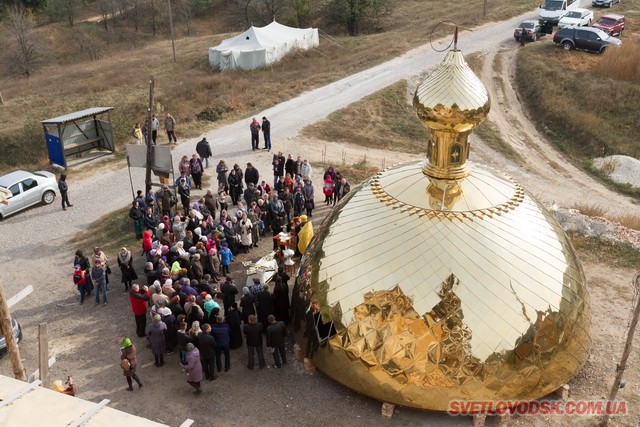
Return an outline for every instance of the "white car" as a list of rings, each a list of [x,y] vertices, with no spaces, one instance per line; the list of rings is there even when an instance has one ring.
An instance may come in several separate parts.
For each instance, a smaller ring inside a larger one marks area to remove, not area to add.
[[[40,203],[49,204],[55,200],[57,187],[57,180],[55,174],[45,171],[39,171],[34,173],[23,171],[15,171],[0,177],[0,220],[29,207]]]
[[[594,18],[593,11],[586,9],[578,8],[573,10],[569,11],[559,20],[558,27],[563,28],[571,26],[586,26],[590,25]]]

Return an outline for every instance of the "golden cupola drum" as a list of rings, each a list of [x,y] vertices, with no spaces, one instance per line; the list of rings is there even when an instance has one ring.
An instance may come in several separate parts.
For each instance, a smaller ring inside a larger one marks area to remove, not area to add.
[[[303,255],[292,298],[295,337],[303,352],[321,372],[355,391],[385,402],[428,410],[446,411],[453,400],[521,401],[540,398],[562,386],[576,374],[588,357],[590,342],[590,309],[584,274],[570,241],[549,211],[516,182],[500,172],[469,161],[469,134],[489,114],[490,100],[485,87],[467,65],[460,50],[449,51],[441,64],[417,89],[413,101],[419,117],[431,132],[426,158],[384,170],[350,192],[330,214]]]

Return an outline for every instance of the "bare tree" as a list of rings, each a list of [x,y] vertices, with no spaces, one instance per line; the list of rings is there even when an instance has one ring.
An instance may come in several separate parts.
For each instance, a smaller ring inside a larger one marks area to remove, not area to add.
[[[305,27],[309,23],[311,16],[311,0],[291,0],[291,8],[294,24],[299,28]]]
[[[248,27],[254,23],[252,22],[254,15],[254,0],[229,0],[230,11],[233,16],[240,17],[246,24]]]
[[[74,25],[79,0],[48,0],[46,6],[46,12],[49,17],[52,21],[59,21],[65,19],[69,22],[70,26]]]
[[[28,77],[39,70],[45,63],[44,49],[39,43],[39,39],[33,30],[35,24],[29,11],[21,7],[16,6],[10,10],[6,20],[6,32],[5,39],[8,43],[5,52],[4,63],[10,73],[17,75],[24,75]]]
[[[263,4],[261,14],[264,21],[270,22],[275,19],[278,15],[285,7],[285,2],[282,0],[262,0]]]
[[[328,16],[330,21],[339,25],[345,25],[350,35],[355,36],[359,35],[363,27],[375,25],[383,18],[391,14],[393,7],[393,0],[333,0],[329,3]]]

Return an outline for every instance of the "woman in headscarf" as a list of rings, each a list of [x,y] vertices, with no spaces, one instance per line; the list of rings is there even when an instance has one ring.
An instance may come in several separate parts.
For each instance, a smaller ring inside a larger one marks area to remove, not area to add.
[[[233,205],[237,204],[242,194],[242,178],[238,174],[236,169],[232,169],[228,177],[229,191]]]
[[[165,335],[167,328],[166,324],[161,321],[161,316],[157,313],[153,318],[153,322],[147,326],[145,331],[147,339],[151,346],[152,353],[155,359],[154,366],[159,367],[164,365],[164,355],[166,347]]]
[[[201,363],[199,350],[195,347],[193,343],[186,343],[187,357],[186,363],[183,364],[183,367],[187,373],[187,382],[195,389],[193,393],[197,395],[201,394],[202,392],[200,384],[203,377],[203,372]]]
[[[194,153],[191,160],[189,160],[191,176],[192,176],[194,182],[194,186],[199,189],[202,189],[201,184],[201,180],[203,172],[203,166],[201,161],[199,157]]]
[[[133,391],[132,380],[135,380],[140,389],[143,385],[136,373],[137,363],[137,353],[134,345],[129,338],[124,338],[122,344],[121,353],[120,357],[121,361],[120,365],[123,370],[123,373],[126,378],[128,385],[127,391]]]
[[[221,308],[217,302],[213,300],[212,296],[210,294],[206,294],[203,305],[205,314],[204,323],[206,323],[213,326],[219,313]]]
[[[120,268],[122,277],[121,279],[121,283],[124,283],[125,287],[124,291],[127,292],[130,290],[133,280],[137,280],[138,277],[133,266],[133,260],[131,252],[126,247],[122,247],[119,252],[117,257],[117,261]]]
[[[221,183],[224,189],[226,193],[227,191],[228,193],[228,187],[227,176],[228,168],[224,160],[220,160],[219,164],[216,166],[217,180],[220,187]]]
[[[200,326],[200,321],[194,321],[191,326],[191,327],[188,332],[189,335],[192,341],[195,345],[197,347],[199,347],[198,336],[202,331],[201,327]]]
[[[246,253],[249,253],[252,246],[252,230],[253,226],[252,222],[248,218],[247,214],[243,213],[238,226],[241,242],[240,242],[244,249]]]
[[[197,322],[199,328],[200,323],[204,318],[204,313],[202,309],[196,302],[196,298],[194,295],[190,295],[187,302],[185,303],[184,308],[187,318],[187,323],[191,326]]]
[[[246,324],[248,320],[249,315],[256,315],[255,298],[250,292],[249,288],[245,286],[242,290],[243,296],[240,301],[240,307],[242,310],[241,317],[242,321]]]
[[[78,249],[75,254],[74,261],[74,265],[80,265],[80,267],[85,273],[85,291],[87,296],[91,296],[94,287],[91,279],[90,274],[91,264],[88,257],[84,256],[83,251]]]

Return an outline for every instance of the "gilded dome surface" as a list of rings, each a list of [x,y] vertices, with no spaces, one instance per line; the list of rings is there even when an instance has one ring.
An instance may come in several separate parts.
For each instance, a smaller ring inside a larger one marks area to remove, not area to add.
[[[471,130],[485,118],[491,105],[485,88],[465,63],[461,53],[453,49],[438,69],[415,91],[414,102],[418,115],[431,130],[426,159],[390,168],[373,177],[347,195],[325,221],[303,255],[292,297],[292,311],[295,337],[308,358],[326,375],[361,393],[383,401],[422,409],[446,411],[453,400],[516,401],[537,399],[559,388],[574,376],[589,356],[590,307],[583,270],[567,236],[550,213],[518,184],[506,176],[468,161]]]
[[[329,216],[305,253],[294,293],[293,305],[297,340],[305,350],[310,334],[309,322],[316,321],[316,338],[327,341],[312,357],[317,369],[354,390],[381,400],[424,409],[446,411],[452,399],[494,400],[537,399],[560,387],[576,373],[588,356],[590,326],[588,296],[581,266],[565,234],[546,209],[512,181],[476,164],[453,209],[434,209],[426,202],[428,181],[421,172],[424,162],[416,162],[385,170],[351,193],[348,200]],[[314,301],[319,313],[313,321],[308,309]],[[417,180],[411,186],[403,182],[411,177]]]

